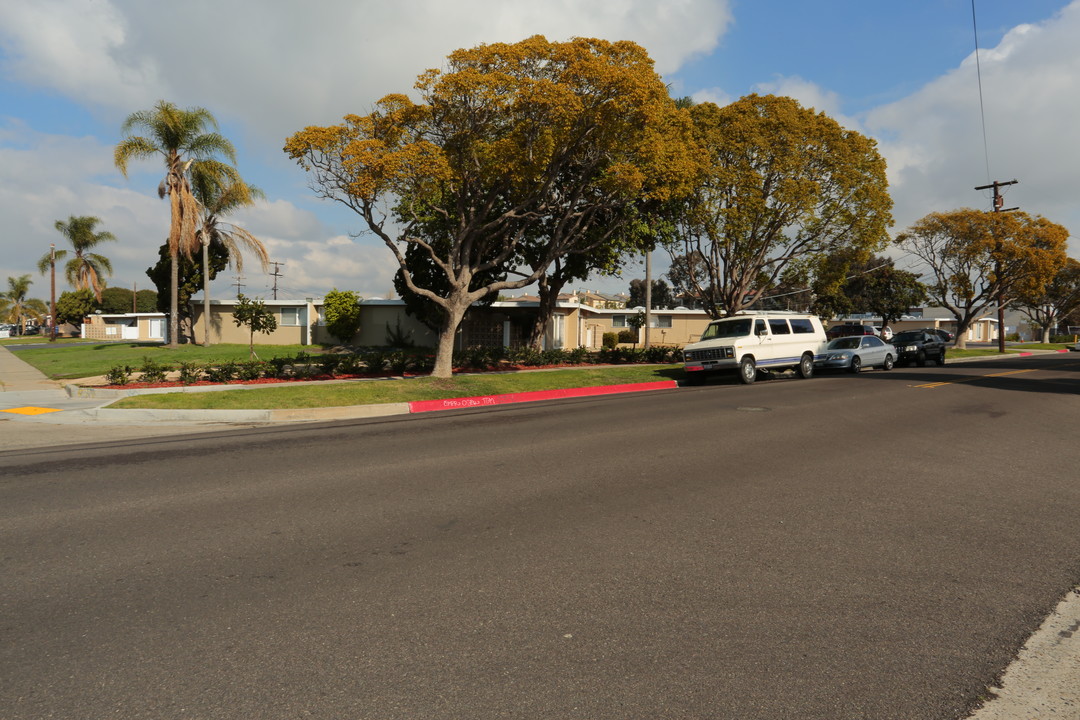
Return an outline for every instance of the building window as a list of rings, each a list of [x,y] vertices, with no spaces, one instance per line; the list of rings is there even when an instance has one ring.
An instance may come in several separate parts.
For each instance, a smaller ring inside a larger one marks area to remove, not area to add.
[[[672,328],[672,319],[670,315],[654,315],[651,317],[650,328]]]
[[[617,328],[626,328],[627,326],[626,321],[627,315],[612,315],[612,327]]]
[[[304,308],[298,307],[283,307],[281,310],[281,325],[286,326],[299,326],[303,324],[304,314]]]

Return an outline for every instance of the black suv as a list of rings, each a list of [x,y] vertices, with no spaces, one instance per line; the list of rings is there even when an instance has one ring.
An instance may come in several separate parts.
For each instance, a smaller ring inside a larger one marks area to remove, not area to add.
[[[876,335],[877,332],[873,326],[858,324],[843,324],[832,327],[826,331],[826,337],[831,340],[841,337],[871,335]]]
[[[913,362],[919,366],[925,366],[928,360],[933,359],[940,365],[944,365],[946,357],[946,342],[938,334],[924,330],[910,330],[897,333],[891,341],[896,349],[897,357],[896,361],[898,365],[904,365]]]

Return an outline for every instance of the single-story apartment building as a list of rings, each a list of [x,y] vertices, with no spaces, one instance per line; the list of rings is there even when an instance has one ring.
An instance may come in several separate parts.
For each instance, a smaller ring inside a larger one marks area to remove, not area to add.
[[[81,327],[81,337],[100,340],[124,340],[158,342],[166,342],[168,328],[165,313],[137,313],[109,314],[95,313],[86,317]]]
[[[565,296],[558,302],[544,346],[548,348],[601,348],[604,333],[626,330],[639,309],[598,308],[578,302],[574,296]],[[524,344],[538,314],[539,301],[523,298],[496,302],[487,307],[476,307],[467,315],[458,332],[457,347],[462,348],[474,346],[503,347]],[[373,347],[391,345],[394,338],[402,338],[418,346],[435,346],[438,334],[405,312],[405,303],[398,299],[366,299],[361,301],[360,329],[348,344]],[[254,341],[258,344],[332,344],[338,342],[326,329],[322,298],[306,298],[302,300],[263,300],[265,306],[275,314],[279,327],[270,334],[255,333]],[[673,310],[653,310],[649,342],[654,345],[682,346],[699,338],[709,320],[704,311],[680,308]],[[235,323],[232,313],[236,300],[210,300],[210,338],[212,343],[248,343],[249,331]],[[195,340],[201,342],[205,325],[201,299],[192,302]],[[639,330],[639,342],[644,342],[644,328]]]

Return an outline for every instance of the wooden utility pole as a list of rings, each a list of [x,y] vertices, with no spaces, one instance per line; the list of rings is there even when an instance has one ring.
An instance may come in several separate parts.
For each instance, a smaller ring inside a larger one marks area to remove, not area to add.
[[[274,265],[274,270],[269,274],[274,278],[274,282],[272,290],[273,292],[273,299],[277,301],[277,278],[283,276],[283,274],[279,272],[279,266],[285,264],[282,262],[278,262],[274,261],[270,263]]]
[[[50,296],[50,309],[51,317],[50,342],[55,342],[57,335],[56,299],[55,286],[55,243],[50,243],[50,279],[51,283]]]
[[[990,184],[976,187],[975,190],[993,189],[993,212],[1006,212],[1019,209],[1019,207],[1004,208],[1004,198],[999,191],[1001,187],[1018,184],[1018,179],[1004,182],[994,181]],[[1004,298],[1000,288],[997,299],[998,305],[998,345],[999,353],[1005,354]],[[995,270],[1000,285],[1000,274],[1002,270],[999,260]]]
[[[643,345],[644,349],[649,349],[651,345],[650,340],[650,332],[652,316],[652,267],[651,260],[652,250],[646,250],[645,257],[645,328]]]

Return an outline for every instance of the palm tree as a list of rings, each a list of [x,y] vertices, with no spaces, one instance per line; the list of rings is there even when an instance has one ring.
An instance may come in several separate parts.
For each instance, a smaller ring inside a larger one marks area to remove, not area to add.
[[[89,289],[93,291],[96,299],[100,302],[102,290],[104,286],[103,276],[112,274],[111,264],[107,257],[89,251],[100,243],[117,239],[110,231],[94,232],[96,226],[102,221],[98,218],[89,216],[70,216],[67,222],[57,220],[54,227],[68,239],[74,250],[74,256],[65,267],[65,278],[76,290]],[[55,261],[51,252],[46,254],[38,261],[37,268],[43,274],[48,271]],[[60,250],[55,252],[55,260],[63,260],[67,255],[67,250]]]
[[[121,130],[125,135],[114,151],[114,163],[126,178],[128,161],[162,155],[167,172],[158,189],[159,197],[170,199],[171,221],[168,242],[171,264],[171,289],[169,345],[175,348],[178,342],[177,259],[180,252],[190,257],[199,244],[196,235],[199,222],[199,206],[191,190],[190,177],[193,172],[204,172],[221,177],[236,177],[235,170],[216,158],[222,154],[235,164],[235,150],[232,144],[217,132],[217,123],[212,114],[202,108],[181,109],[166,101],[158,101],[152,110],[135,112],[125,120]],[[146,136],[131,135],[135,128],[146,130]]]
[[[238,271],[243,271],[243,256],[240,248],[248,249],[260,262],[263,272],[268,272],[269,256],[263,243],[246,229],[223,221],[220,218],[240,208],[253,205],[256,199],[265,198],[264,192],[234,176],[222,177],[199,170],[192,175],[192,189],[203,210],[202,222],[196,234],[202,247],[203,273],[203,290],[204,346],[210,345],[209,247],[212,242],[223,245],[228,252],[230,265],[235,262]]]
[[[26,319],[33,319],[39,321],[48,313],[48,309],[43,301],[27,297],[29,287],[32,283],[30,274],[26,274],[17,278],[7,277],[8,291],[0,294],[0,311],[5,322],[17,324],[19,335],[24,331]]]

